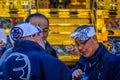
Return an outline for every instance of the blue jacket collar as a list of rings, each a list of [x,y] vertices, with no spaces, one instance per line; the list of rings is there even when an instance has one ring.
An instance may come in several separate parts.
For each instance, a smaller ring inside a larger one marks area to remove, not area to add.
[[[99,47],[93,56],[89,58],[86,58],[83,56],[80,57],[80,63],[87,67],[91,67],[95,65],[101,60],[101,56],[105,55],[103,53],[105,52],[102,52],[106,50],[106,48],[102,45],[104,44],[99,43]]]
[[[23,52],[27,51],[31,51],[35,49],[39,51],[44,49],[38,44],[32,41],[28,40],[23,40],[19,42],[18,42],[15,47],[14,49],[13,47],[13,52],[18,51]]]

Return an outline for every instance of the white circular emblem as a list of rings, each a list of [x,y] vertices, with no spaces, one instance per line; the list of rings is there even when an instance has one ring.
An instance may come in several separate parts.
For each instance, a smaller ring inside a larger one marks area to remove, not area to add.
[[[16,40],[20,39],[23,35],[23,30],[22,29],[18,27],[15,27],[11,29],[10,33],[11,39],[15,41]]]

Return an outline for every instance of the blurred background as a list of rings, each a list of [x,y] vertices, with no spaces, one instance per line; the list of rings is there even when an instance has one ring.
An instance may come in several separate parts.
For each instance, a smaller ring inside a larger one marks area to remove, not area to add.
[[[74,41],[70,38],[70,35],[74,30],[76,28],[80,25],[85,24],[94,25],[97,33],[98,41],[103,43],[107,48],[108,50],[114,54],[119,54],[120,52],[120,0],[0,0],[0,43],[4,43],[1,45],[7,44],[7,37],[9,29],[14,26],[17,22],[24,21],[27,16],[32,13],[38,12],[43,14],[49,19],[50,25],[50,30],[48,38],[48,40],[56,51],[59,57],[59,59],[66,63],[67,65],[71,66],[76,65],[79,59],[80,55],[80,53],[75,46],[75,45]]]

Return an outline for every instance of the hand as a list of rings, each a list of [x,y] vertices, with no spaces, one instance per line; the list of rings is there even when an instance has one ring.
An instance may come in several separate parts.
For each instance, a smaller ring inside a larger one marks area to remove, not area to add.
[[[84,74],[81,69],[79,69],[75,70],[72,74],[72,78],[77,78],[77,79],[81,78]]]
[[[4,44],[4,41],[2,39],[0,42],[0,47],[1,49]]]

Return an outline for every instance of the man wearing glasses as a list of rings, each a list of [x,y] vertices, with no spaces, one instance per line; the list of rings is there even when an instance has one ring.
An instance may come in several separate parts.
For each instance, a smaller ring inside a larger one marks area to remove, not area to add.
[[[119,57],[115,55],[110,53],[105,47],[102,43],[98,43],[97,37],[95,31],[94,27],[90,25],[83,25],[79,26],[71,35],[71,39],[72,37],[75,41],[77,47],[81,55],[79,63],[76,67],[72,69],[72,79],[75,80],[119,80],[120,78],[120,59]],[[104,39],[104,36],[103,37]]]
[[[43,39],[45,43],[45,49],[48,53],[57,58],[57,56],[56,52],[52,47],[47,40],[48,35],[49,31],[49,21],[46,16],[42,15],[44,14],[37,13],[33,13],[35,14],[31,14],[26,18],[26,22],[30,22],[34,24],[34,25],[38,25],[42,28],[43,32],[42,30],[43,35]]]

